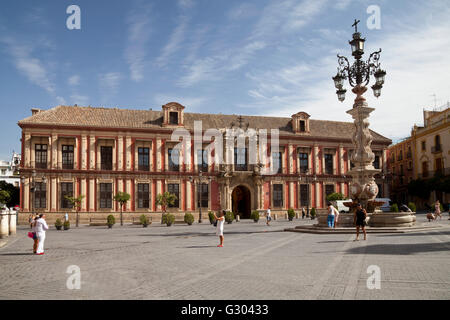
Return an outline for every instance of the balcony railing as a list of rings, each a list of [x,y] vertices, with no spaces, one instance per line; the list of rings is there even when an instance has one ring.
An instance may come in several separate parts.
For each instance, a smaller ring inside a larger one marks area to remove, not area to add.
[[[437,153],[442,152],[442,145],[440,144],[438,145],[432,146],[431,151],[433,153]]]

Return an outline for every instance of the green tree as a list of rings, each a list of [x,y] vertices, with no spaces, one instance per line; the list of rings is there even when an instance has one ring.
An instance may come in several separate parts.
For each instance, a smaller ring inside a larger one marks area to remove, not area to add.
[[[76,197],[65,196],[65,199],[67,199],[75,209],[76,211],[76,227],[80,226],[79,225],[79,211],[81,210],[82,200],[84,199],[85,195],[78,195],[80,196]]]
[[[161,223],[164,223],[164,217],[166,213],[167,206],[172,205],[174,205],[176,199],[177,199],[176,195],[166,191],[162,194],[158,194],[156,198],[156,204],[161,206],[163,211],[163,213]]]
[[[332,193],[330,194],[326,197],[326,198],[327,201],[332,202],[330,201],[344,200],[346,199],[345,195],[344,195],[341,193]]]
[[[4,204],[8,207],[13,207],[20,204],[20,188],[16,187],[12,184],[8,183],[5,181],[0,181],[0,190],[3,190],[8,192],[10,197],[9,196],[9,200],[5,203]]]
[[[129,194],[125,192],[118,192],[113,198],[113,200],[120,204],[120,214],[121,226],[123,226],[123,206],[129,201],[131,197],[130,194]]]
[[[7,206],[7,204],[10,200],[11,197],[9,192],[5,190],[0,190],[0,205],[3,205]]]

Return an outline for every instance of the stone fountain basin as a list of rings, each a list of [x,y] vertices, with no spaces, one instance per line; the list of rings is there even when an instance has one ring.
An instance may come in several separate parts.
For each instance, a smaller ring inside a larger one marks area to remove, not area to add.
[[[411,227],[415,225],[416,221],[416,217],[414,212],[378,212],[374,213],[368,213],[366,220],[368,226],[373,227]],[[337,225],[337,227],[354,227],[353,213],[340,213]],[[318,213],[317,218],[319,227],[327,227],[327,213]]]

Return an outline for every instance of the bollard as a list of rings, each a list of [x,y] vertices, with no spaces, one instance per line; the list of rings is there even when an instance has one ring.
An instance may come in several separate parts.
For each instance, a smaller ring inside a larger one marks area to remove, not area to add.
[[[240,215],[236,215],[236,222],[240,222]]]
[[[16,235],[16,231],[17,217],[16,211],[12,210],[10,210],[9,217],[9,235]]]
[[[0,239],[8,237],[9,233],[9,224],[7,212],[3,210],[1,210],[0,213]]]

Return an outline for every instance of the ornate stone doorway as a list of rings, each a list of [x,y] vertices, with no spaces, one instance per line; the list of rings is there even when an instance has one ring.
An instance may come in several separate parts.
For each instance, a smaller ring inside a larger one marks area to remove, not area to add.
[[[251,209],[251,195],[250,190],[246,187],[242,185],[239,185],[233,189],[232,196],[232,210],[234,214],[235,214],[239,213],[241,219],[250,219]]]

